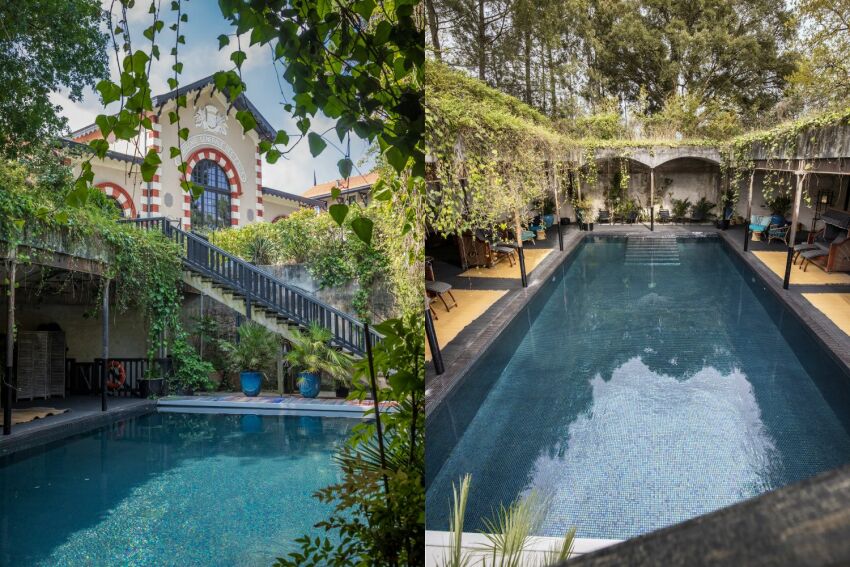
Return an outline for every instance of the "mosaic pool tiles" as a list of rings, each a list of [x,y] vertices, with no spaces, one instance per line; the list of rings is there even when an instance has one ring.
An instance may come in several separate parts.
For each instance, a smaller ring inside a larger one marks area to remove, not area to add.
[[[345,417],[170,414],[153,413],[33,450],[0,459],[0,565],[47,565],[267,566],[298,547],[293,539],[314,531],[313,524],[327,517],[330,508],[313,498],[313,491],[342,479],[331,455],[347,437],[356,421]]]
[[[536,489],[550,504],[539,535],[561,535],[572,525],[582,537],[623,539],[679,522],[850,462],[850,394],[848,383],[794,320],[781,311],[750,278],[746,279],[718,241],[679,241],[680,265],[623,265],[626,248],[623,239],[585,244],[576,257],[494,344],[494,357],[489,352],[445,403],[439,418],[429,420],[427,528],[447,529],[451,485],[467,472],[473,475],[465,531],[481,530],[494,509]]]

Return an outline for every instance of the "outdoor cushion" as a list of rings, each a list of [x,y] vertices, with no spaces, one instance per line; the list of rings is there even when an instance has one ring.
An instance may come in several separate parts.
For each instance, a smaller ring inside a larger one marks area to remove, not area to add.
[[[801,256],[809,260],[815,258],[829,255],[829,250],[816,249],[818,250],[810,250],[802,252]]]
[[[753,215],[750,222],[749,229],[756,232],[761,232],[765,231],[770,224],[771,220],[770,216]]]
[[[817,247],[816,245],[803,242],[805,243],[796,244],[793,249],[797,252],[816,249]]]

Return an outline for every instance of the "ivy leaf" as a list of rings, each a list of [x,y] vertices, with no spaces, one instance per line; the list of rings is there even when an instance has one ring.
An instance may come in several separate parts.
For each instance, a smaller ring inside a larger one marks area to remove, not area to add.
[[[99,158],[103,158],[106,154],[109,149],[109,142],[105,139],[97,139],[89,141],[89,146],[94,149],[95,153]]]
[[[180,149],[177,147],[172,146],[171,148],[170,146],[170,158],[174,159],[180,155]]]
[[[385,156],[388,162],[396,171],[400,173],[404,170],[408,160],[407,156],[403,154],[399,148],[395,146],[392,146],[386,151]]]
[[[189,131],[188,127],[185,127],[178,130],[178,136],[184,141],[188,139]]]
[[[345,158],[338,161],[338,169],[340,174],[342,178],[349,178],[351,174],[353,166],[352,160],[348,158]]]
[[[103,104],[107,105],[120,99],[121,95],[121,88],[116,84],[109,80],[103,80],[96,84],[96,89],[101,96]]]
[[[373,230],[373,222],[371,219],[364,217],[358,217],[352,221],[351,225],[352,229],[359,239],[367,245],[371,245],[371,242]]]
[[[266,157],[267,163],[272,164],[277,162],[281,156],[281,152],[275,149],[271,149],[267,152]]]
[[[275,144],[280,144],[287,145],[289,142],[289,135],[285,131],[280,130],[276,134],[274,141]]]
[[[310,132],[308,135],[308,142],[311,154],[313,157],[317,157],[325,148],[327,144],[318,133]]]
[[[98,115],[95,121],[95,123],[98,127],[101,133],[104,137],[108,137],[112,130],[112,123],[115,119],[112,117],[105,115]]]
[[[242,126],[245,133],[256,128],[257,124],[255,119],[253,115],[250,111],[245,110],[241,110],[236,112],[236,118]]]
[[[341,227],[348,213],[349,209],[348,205],[342,204],[334,204],[329,207],[328,211],[330,215],[336,223]]]
[[[242,65],[247,58],[247,56],[244,51],[238,50],[231,54],[230,59],[233,61],[237,68],[241,68]]]
[[[226,46],[229,45],[230,41],[228,36],[224,34],[222,34],[218,36],[219,45],[219,49],[221,49]]]

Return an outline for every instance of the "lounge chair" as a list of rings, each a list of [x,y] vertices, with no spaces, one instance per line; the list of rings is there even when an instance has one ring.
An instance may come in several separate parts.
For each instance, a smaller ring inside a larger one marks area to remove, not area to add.
[[[443,303],[447,311],[450,311],[451,307],[456,307],[458,304],[451,291],[452,285],[445,282],[437,281],[435,279],[432,263],[430,259],[426,259],[425,272],[425,287],[426,293],[431,299],[439,298]],[[450,307],[445,298],[447,294],[452,301],[452,305]]]
[[[609,211],[604,209],[599,209],[597,220],[598,224],[606,223],[611,223],[610,215]]]
[[[671,217],[669,209],[659,209],[658,214],[658,221],[661,223],[667,223],[671,221]]]
[[[814,263],[827,272],[845,271],[850,271],[850,239],[849,240],[846,235],[835,238],[826,248],[819,247],[818,249],[805,251],[800,254],[802,258],[801,266],[804,272],[805,272],[809,264]]]
[[[824,228],[809,234],[806,244],[795,245],[796,256],[794,262],[798,258],[802,259],[800,266],[805,271],[809,263],[816,263],[827,272],[840,271],[850,271],[850,239],[848,239],[848,228],[850,228],[850,214],[845,212],[832,209],[828,209],[820,218],[824,223]]]

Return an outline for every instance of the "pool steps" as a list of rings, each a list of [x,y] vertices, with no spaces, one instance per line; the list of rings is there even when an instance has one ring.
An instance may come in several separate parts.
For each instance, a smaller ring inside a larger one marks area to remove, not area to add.
[[[644,265],[675,266],[680,265],[680,260],[678,246],[675,237],[628,237],[624,261],[626,265]]]

